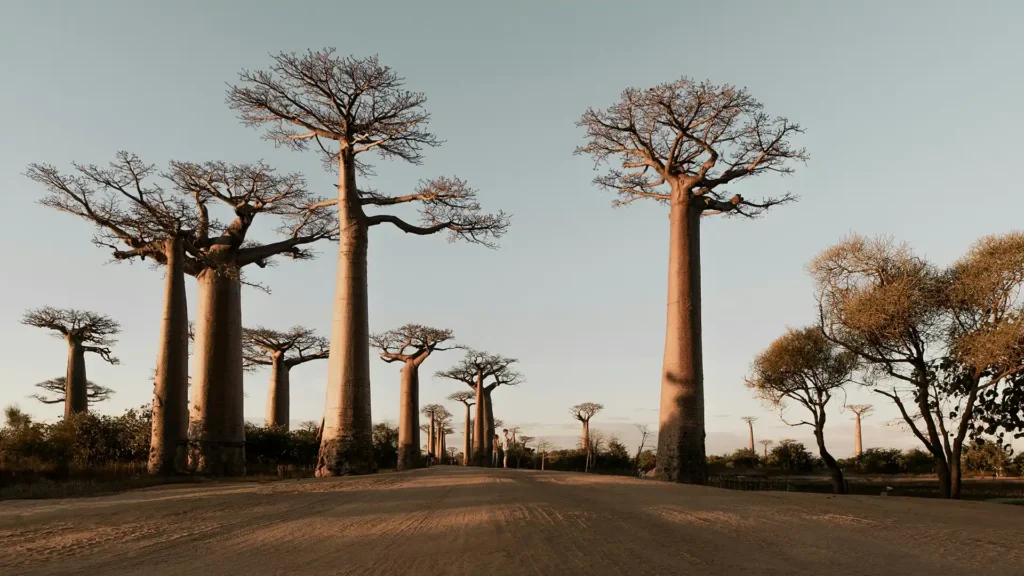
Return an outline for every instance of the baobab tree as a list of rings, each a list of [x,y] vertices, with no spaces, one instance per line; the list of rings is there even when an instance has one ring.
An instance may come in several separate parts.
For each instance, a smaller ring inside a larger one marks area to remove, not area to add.
[[[164,301],[155,373],[149,469],[150,474],[165,475],[185,471],[187,466],[188,386],[188,318],[184,275],[186,269],[195,270],[198,252],[195,246],[195,235],[199,222],[199,214],[205,211],[205,197],[196,197],[194,203],[186,202],[183,196],[167,193],[161,186],[148,184],[147,180],[155,171],[155,166],[144,163],[135,155],[121,150],[107,167],[74,164],[75,174],[67,175],[48,164],[32,164],[25,175],[45,187],[49,194],[39,202],[45,206],[80,217],[92,223],[99,230],[93,240],[94,244],[112,249],[115,261],[149,260],[165,267]]]
[[[754,359],[751,376],[747,380],[747,386],[765,403],[784,412],[789,402],[796,402],[812,414],[810,420],[801,420],[794,423],[787,422],[783,414],[783,421],[790,426],[806,425],[812,428],[822,460],[831,471],[834,493],[843,494],[846,490],[842,471],[834,458],[827,450],[824,437],[824,428],[826,421],[826,406],[833,395],[852,382],[858,364],[856,356],[830,342],[817,327],[809,327],[797,330],[790,329]]]
[[[55,404],[66,403],[67,393],[66,377],[62,376],[44,381],[36,384],[35,387],[39,388],[49,395],[37,394],[28,396],[44,404]],[[87,381],[87,401],[90,405],[108,400],[115,393],[112,389],[96,384],[91,381]]]
[[[522,383],[525,378],[511,367],[518,360],[467,348],[465,358],[453,367],[447,370],[437,372],[434,376],[454,380],[465,383],[473,389],[475,396],[475,425],[473,433],[474,440],[472,462],[477,466],[489,466],[493,451],[492,441],[495,422],[491,400],[491,396],[495,388],[502,385],[514,386]]]
[[[264,425],[271,427],[289,428],[290,412],[290,371],[294,367],[308,362],[327,358],[329,347],[327,339],[316,335],[314,331],[297,325],[286,332],[277,331],[260,326],[253,328],[243,328],[242,334],[243,356],[243,367],[250,370],[263,366],[270,366],[271,372]]]
[[[440,404],[428,404],[422,408],[421,413],[428,419],[427,430],[428,434],[427,449],[427,454],[428,458],[432,456],[436,457],[437,439],[438,427],[437,429],[438,415],[443,408]]]
[[[619,194],[614,206],[623,206],[645,198],[669,205],[670,238],[667,325],[661,392],[657,476],[663,480],[704,484],[707,476],[705,445],[700,282],[700,217],[713,214],[754,218],[770,208],[796,199],[789,194],[752,203],[739,194],[726,198],[722,187],[762,173],[792,173],[791,161],[806,161],[806,152],[789,144],[791,137],[801,132],[800,126],[780,117],[771,118],[745,89],[701,83],[685,77],[647,89],[626,88],[619,102],[604,110],[588,109],[577,124],[586,130],[587,141],[576,153],[591,155],[598,166],[619,159],[622,168],[612,168],[595,179],[596,184]]]
[[[204,208],[200,213],[194,240],[199,256],[195,270],[185,270],[197,278],[199,286],[195,336],[194,381],[189,422],[189,467],[196,472],[215,475],[244,475],[243,355],[241,313],[241,290],[244,266],[269,266],[277,255],[298,259],[311,259],[313,255],[304,245],[337,238],[338,226],[327,209],[314,206],[317,199],[308,192],[304,177],[298,173],[280,174],[264,163],[247,164],[172,162],[168,176],[179,191],[199,202],[208,202],[229,208],[235,217],[225,226],[214,229],[209,210]],[[260,214],[279,215],[283,224],[278,230],[285,238],[263,245],[246,239],[255,219]]]
[[[66,386],[64,418],[88,411],[88,382],[86,376],[85,353],[94,353],[110,364],[118,364],[118,359],[113,356],[109,347],[116,343],[116,336],[120,331],[120,324],[107,316],[87,311],[49,307],[44,307],[27,311],[22,318],[22,324],[50,330],[55,332],[54,336],[65,340],[68,346],[68,357],[65,381]]]
[[[740,419],[748,424],[749,430],[749,448],[753,453],[755,450],[755,443],[754,438],[753,423],[759,418],[752,416],[745,416]]]
[[[604,408],[602,404],[589,402],[585,402],[571,407],[569,411],[573,417],[582,423],[582,427],[581,444],[586,454],[585,471],[588,471],[591,458],[591,449],[589,425],[590,421],[598,412]]]
[[[381,350],[380,358],[389,363],[402,362],[401,375],[398,460],[398,470],[410,469],[420,467],[420,441],[418,432],[419,398],[419,367],[433,352],[449,350],[458,347],[454,345],[441,346],[454,338],[451,330],[434,328],[416,324],[408,324],[397,329],[369,336],[370,342],[376,348]]]
[[[855,405],[847,405],[847,408],[853,412],[855,416],[855,456],[859,457],[863,454],[862,431],[862,418],[873,411],[873,406],[869,404],[857,404]]]
[[[337,198],[322,204],[336,206],[340,233],[324,432],[317,469],[318,476],[373,472],[369,367],[369,328],[367,294],[367,257],[369,228],[388,223],[407,233],[424,236],[447,231],[450,239],[492,246],[508,227],[509,219],[504,213],[484,214],[476,198],[476,192],[458,178],[441,178],[423,182],[409,194],[388,195],[360,187],[356,178],[373,173],[365,157],[369,152],[419,165],[423,149],[441,144],[427,129],[429,115],[424,109],[425,95],[404,89],[404,79],[374,58],[336,57],[333,47],[303,54],[279,53],[267,71],[241,71],[238,85],[228,89],[227,100],[246,126],[267,127],[266,138],[299,151],[314,147],[323,154],[324,165],[338,170]],[[413,203],[420,205],[421,225],[414,225],[393,214],[367,214],[367,210]]]
[[[451,421],[452,415],[447,409],[442,406],[438,405],[433,414],[435,431],[434,440],[434,454],[440,458],[444,456],[445,442],[445,438],[446,434],[451,432],[449,425]],[[446,433],[446,429],[450,430]]]
[[[465,421],[463,456],[464,458],[463,465],[468,467],[470,460],[471,449],[472,443],[472,427],[471,429],[472,419],[470,410],[475,404],[475,392],[466,390],[461,390],[450,394],[447,398],[448,400],[462,403],[465,408]]]
[[[764,439],[757,442],[763,446],[763,457],[766,461],[767,457],[767,451],[770,446],[775,443],[769,439]]]

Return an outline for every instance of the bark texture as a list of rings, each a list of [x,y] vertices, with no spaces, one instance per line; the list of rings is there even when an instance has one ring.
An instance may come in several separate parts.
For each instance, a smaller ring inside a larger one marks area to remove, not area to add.
[[[398,470],[418,468],[422,466],[422,460],[420,446],[420,430],[418,422],[419,408],[419,396],[418,367],[411,360],[405,362],[401,372],[400,408],[399,423]]]
[[[318,477],[373,473],[378,469],[373,454],[371,409],[367,266],[368,230],[361,213],[355,179],[355,160],[351,152],[342,152],[338,185],[339,193],[338,209],[340,240],[332,323],[324,429],[316,473]]]
[[[215,269],[206,269],[198,275],[199,285],[195,343],[194,393],[189,424],[189,467],[195,473],[211,475],[245,476],[244,444],[243,387],[241,300],[240,285],[237,273],[229,273]]]
[[[290,412],[290,366],[285,362],[284,353],[277,353],[273,358],[271,368],[271,376],[266,411],[265,424],[269,427],[280,427],[286,430],[289,428]]]
[[[656,475],[664,480],[705,485],[707,479],[704,414],[701,325],[700,259],[699,222],[701,210],[691,205],[691,196],[688,192],[684,194],[673,194],[670,212],[670,240],[666,339],[664,355],[660,406],[658,454]]]
[[[68,359],[65,382],[66,384],[64,417],[67,418],[75,414],[86,413],[88,409],[88,386],[86,374],[85,356],[85,348],[83,344],[74,338],[68,337]]]
[[[165,243],[166,270],[164,306],[154,387],[151,440],[148,465],[148,472],[153,475],[168,475],[188,471],[188,316],[184,272],[183,240],[172,236]]]

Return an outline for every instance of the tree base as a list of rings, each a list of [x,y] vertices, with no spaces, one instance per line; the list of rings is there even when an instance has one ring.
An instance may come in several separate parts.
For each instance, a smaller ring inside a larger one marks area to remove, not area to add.
[[[418,447],[398,447],[397,467],[398,471],[415,469],[423,467],[423,459]]]
[[[183,441],[173,450],[173,454],[162,454],[151,450],[147,471],[150,476],[170,476],[187,473],[189,470],[188,464],[189,456],[187,442]]]
[[[345,442],[340,439],[325,439],[321,444],[315,476],[320,477],[331,477],[349,475],[372,474],[377,472],[377,465],[373,455],[372,446],[362,447],[351,441]]]
[[[244,442],[191,441],[189,449],[189,468],[192,473],[196,474],[214,476],[235,477],[246,476]]]

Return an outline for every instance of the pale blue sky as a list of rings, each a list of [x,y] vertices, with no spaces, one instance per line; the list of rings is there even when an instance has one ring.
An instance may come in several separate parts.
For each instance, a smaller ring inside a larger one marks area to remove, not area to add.
[[[112,413],[150,401],[163,275],[142,265],[105,265],[107,254],[89,243],[89,225],[35,204],[42,191],[22,176],[27,163],[105,162],[123,148],[161,166],[172,160],[268,161],[283,171],[301,171],[327,195],[334,177],[322,170],[317,156],[277,149],[240,124],[224,103],[224,89],[241,68],[265,68],[272,52],[336,46],[341,54],[374,55],[406,77],[408,88],[426,92],[433,131],[447,143],[428,152],[422,167],[381,162],[372,184],[384,192],[402,192],[426,176],[459,175],[480,190],[484,206],[514,213],[513,226],[498,252],[375,228],[370,247],[371,330],[415,322],[451,328],[462,343],[519,358],[528,383],[496,392],[496,415],[534,435],[568,439],[577,427],[566,415],[567,406],[590,399],[607,405],[593,426],[628,435],[629,422],[655,422],[663,341],[668,222],[663,207],[643,204],[613,211],[610,194],[594,187],[591,160],[571,154],[583,135],[573,124],[588,106],[608,106],[628,86],[645,87],[684,75],[748,87],[770,112],[802,123],[811,160],[790,178],[763,176],[733,188],[749,197],[792,191],[802,199],[757,221],[707,220],[703,228],[704,349],[709,452],[729,450],[746,443],[741,415],[759,414],[758,437],[810,439],[752,401],[742,382],[752,357],[786,328],[811,322],[815,306],[804,266],[816,253],[849,232],[894,234],[940,264],[953,260],[978,236],[1018,228],[1024,208],[1018,177],[1024,77],[1020,73],[1024,5],[1013,2],[392,2],[70,2],[5,0],[0,11],[0,193],[4,198],[0,235],[0,342],[5,364],[0,404],[18,403],[40,417],[55,418],[61,411],[27,399],[35,382],[64,373],[65,347],[42,331],[17,323],[24,309],[48,304],[108,313],[123,324],[117,367],[89,359],[89,377],[118,391],[100,410]],[[244,322],[282,328],[301,323],[327,333],[334,281],[333,246],[323,245],[321,259],[250,272],[274,292],[244,291]],[[323,405],[326,363],[299,366],[293,375],[293,420],[318,419]],[[373,361],[373,412],[376,420],[398,415],[398,368]],[[855,389],[850,398],[883,406],[864,431],[867,446],[913,446],[913,438],[881,423],[896,415],[883,402]],[[459,358],[451,351],[426,362],[422,401],[439,401],[458,386],[428,376]],[[852,451],[850,414],[838,414],[838,401],[827,432],[839,456]],[[246,416],[262,420],[267,373],[247,375]]]

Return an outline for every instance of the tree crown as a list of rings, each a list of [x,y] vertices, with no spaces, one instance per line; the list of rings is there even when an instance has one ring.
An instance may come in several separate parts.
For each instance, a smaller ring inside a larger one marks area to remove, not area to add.
[[[604,408],[603,404],[590,402],[585,402],[574,406],[569,409],[570,414],[576,419],[582,422],[588,422],[595,415]]]
[[[454,338],[452,331],[448,329],[439,329],[416,324],[408,324],[396,329],[370,335],[370,344],[381,350],[381,359],[389,363],[398,361],[405,362],[412,362],[419,366],[433,351],[445,351],[460,347],[454,344],[444,347],[440,346]]]
[[[475,392],[468,390],[459,390],[447,396],[448,400],[462,403],[468,406],[473,406],[475,403]]]
[[[462,361],[447,370],[435,372],[435,377],[445,378],[463,382],[474,388],[478,382],[483,386],[485,391],[489,392],[500,385],[515,386],[524,382],[525,378],[511,366],[519,360],[472,349],[466,349],[466,356]]]
[[[317,335],[312,329],[300,326],[292,327],[287,333],[259,326],[254,328],[243,328],[242,337],[244,367],[253,369],[259,366],[272,365],[275,356],[281,356],[286,366],[293,366],[315,360],[328,358],[329,352],[329,339]]]
[[[62,376],[35,384],[36,387],[51,395],[36,394],[28,396],[45,404],[53,404],[64,403],[66,400],[66,377]],[[112,389],[96,384],[91,381],[87,381],[87,400],[89,404],[96,403],[108,400],[115,393]]]

